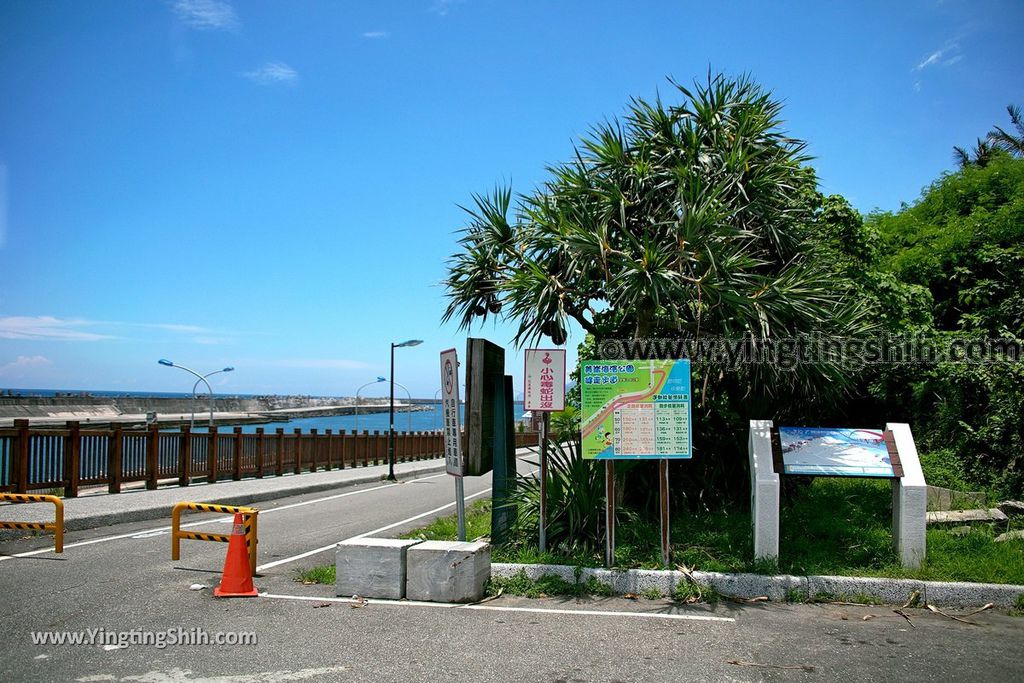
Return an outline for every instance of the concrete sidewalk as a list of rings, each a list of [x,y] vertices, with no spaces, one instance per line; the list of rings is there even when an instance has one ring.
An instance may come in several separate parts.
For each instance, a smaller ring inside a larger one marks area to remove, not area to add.
[[[187,487],[172,485],[150,490],[140,488],[116,494],[98,493],[82,495],[77,498],[64,499],[65,530],[89,529],[120,523],[159,519],[170,521],[171,507],[179,501],[191,501],[231,505],[249,505],[268,500],[308,493],[331,491],[360,484],[386,481],[388,465],[373,466],[260,478],[249,478],[238,481],[221,481],[213,484],[195,483]],[[48,503],[16,504],[0,503],[0,521],[53,521],[53,505]],[[446,470],[443,458],[395,464],[395,474],[398,479],[414,478]]]

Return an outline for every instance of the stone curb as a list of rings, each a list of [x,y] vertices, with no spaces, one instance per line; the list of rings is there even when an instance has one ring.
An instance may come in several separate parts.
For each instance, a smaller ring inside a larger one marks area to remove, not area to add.
[[[914,591],[919,591],[922,602],[943,606],[971,608],[980,607],[990,602],[999,607],[1011,607],[1024,592],[1024,585],[953,582],[943,582],[863,577],[766,575],[739,573],[697,572],[692,575],[698,583],[710,587],[725,596],[748,599],[764,596],[775,602],[783,602],[796,591],[805,600],[824,593],[838,600],[849,599],[864,596],[892,605],[903,604]],[[591,578],[611,586],[615,592],[640,594],[647,589],[658,589],[665,595],[671,595],[679,583],[688,581],[682,572],[663,570],[611,570],[599,568],[580,568],[579,581],[586,581]],[[527,577],[534,580],[546,575],[553,575],[575,584],[577,568],[565,565],[548,565],[492,563],[492,577],[510,578],[520,571],[525,571]]]

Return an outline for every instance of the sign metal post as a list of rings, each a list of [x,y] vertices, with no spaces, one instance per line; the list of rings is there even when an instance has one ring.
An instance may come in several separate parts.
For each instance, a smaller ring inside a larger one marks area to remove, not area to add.
[[[581,438],[584,459],[606,460],[606,564],[610,567],[614,562],[615,540],[615,489],[614,460],[657,460],[658,473],[661,561],[667,567],[670,563],[670,518],[669,459],[692,459],[691,398],[691,372],[689,360],[604,360],[583,362],[581,370]]]
[[[466,541],[465,520],[465,501],[463,479],[465,471],[465,464],[462,451],[462,439],[459,414],[458,367],[457,352],[454,348],[441,352],[440,360],[445,460],[447,473],[455,478],[456,505],[458,520],[458,540]]]
[[[605,461],[606,474],[605,478],[606,498],[605,522],[606,528],[606,542],[605,563],[607,568],[612,568],[614,564],[615,544],[615,492],[614,461],[610,460]]]
[[[524,410],[543,413],[539,437],[540,469],[539,551],[545,553],[547,545],[546,535],[548,468],[548,441],[550,433],[550,412],[565,410],[565,392],[566,366],[564,349],[526,349],[524,356]]]

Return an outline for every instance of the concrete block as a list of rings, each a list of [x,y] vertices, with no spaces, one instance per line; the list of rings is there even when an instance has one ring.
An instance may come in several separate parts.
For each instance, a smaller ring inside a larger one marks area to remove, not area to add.
[[[1006,515],[1009,516],[1020,516],[1024,515],[1024,502],[1010,500],[1001,502],[998,506],[998,509]]]
[[[751,504],[755,558],[771,560],[778,558],[779,539],[780,487],[779,474],[774,471],[773,457],[771,439],[772,422],[767,420],[751,420],[749,430],[748,450],[751,484]]]
[[[409,549],[407,557],[406,597],[411,600],[439,602],[473,602],[483,598],[485,584],[491,574],[491,546],[485,542],[465,542],[425,541]]]
[[[362,597],[399,600],[405,597],[407,558],[408,549],[420,543],[416,540],[368,538],[356,538],[339,543],[336,550],[336,596],[347,596],[358,595]]]
[[[927,503],[929,511],[942,511],[967,508],[979,508],[985,506],[986,496],[983,492],[963,492],[941,487],[927,485]]]
[[[996,522],[1005,522],[1008,518],[1002,511],[997,508],[979,509],[936,511],[927,512],[927,525],[958,524],[969,524],[975,522],[983,523]]]
[[[893,496],[893,528],[894,544],[903,566],[910,568],[919,568],[926,554],[927,488],[916,447],[909,425],[904,423],[888,423],[885,428],[892,432],[897,450],[903,467],[904,477],[893,480],[892,488]]]

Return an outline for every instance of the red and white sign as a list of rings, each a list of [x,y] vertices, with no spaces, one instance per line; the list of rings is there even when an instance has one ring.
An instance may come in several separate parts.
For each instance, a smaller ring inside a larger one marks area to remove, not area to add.
[[[444,446],[446,473],[458,477],[464,476],[465,468],[461,445],[460,409],[457,350],[453,348],[440,353],[441,388]]]
[[[524,409],[528,411],[560,411],[565,409],[566,357],[565,349],[527,349],[524,356],[525,368],[525,386]]]

